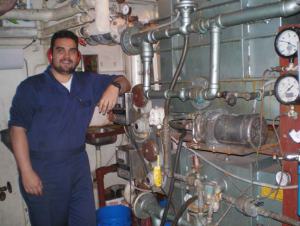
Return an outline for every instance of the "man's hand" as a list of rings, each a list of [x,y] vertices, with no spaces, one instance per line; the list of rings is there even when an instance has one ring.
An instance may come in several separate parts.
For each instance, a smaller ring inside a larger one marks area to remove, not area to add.
[[[113,108],[117,102],[117,99],[119,95],[119,90],[116,86],[112,85],[109,85],[103,94],[101,99],[100,100],[97,105],[98,105],[99,109],[99,112],[104,114],[108,112],[113,109]]]
[[[23,172],[21,173],[22,183],[26,192],[32,195],[34,195],[41,196],[42,194],[43,189],[42,182],[38,175],[37,174],[34,170],[29,170],[25,172]]]

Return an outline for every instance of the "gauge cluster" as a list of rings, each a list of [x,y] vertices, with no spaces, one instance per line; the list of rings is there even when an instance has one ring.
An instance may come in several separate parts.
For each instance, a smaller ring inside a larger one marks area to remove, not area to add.
[[[282,30],[277,34],[275,40],[274,45],[276,53],[281,57],[285,59],[288,59],[291,65],[294,65],[294,60],[298,57],[298,53],[300,38],[300,28],[294,27],[290,27]],[[278,78],[275,84],[274,91],[275,89],[275,96],[280,103],[285,105],[298,104],[300,103],[300,98],[299,93],[300,95],[299,74],[299,68],[297,71],[297,75],[293,74],[287,72]]]

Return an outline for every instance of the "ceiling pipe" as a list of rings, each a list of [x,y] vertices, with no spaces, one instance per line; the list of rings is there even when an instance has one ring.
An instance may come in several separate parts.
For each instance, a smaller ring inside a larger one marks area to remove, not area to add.
[[[37,37],[38,33],[36,28],[20,27],[4,27],[0,28],[0,38],[32,38]]]
[[[209,19],[199,19],[194,21],[187,29],[191,32],[195,32],[204,33],[214,24],[221,28],[243,24],[254,21],[273,18],[280,17],[288,17],[300,12],[300,8],[299,1],[295,0],[288,0],[286,1],[266,4],[245,9],[229,13],[221,14]],[[201,12],[197,12],[195,15],[201,14]]]
[[[29,45],[31,42],[32,44],[33,38],[29,37],[29,38],[1,38],[0,36],[0,46],[21,46],[23,47]]]
[[[82,7],[77,4],[73,6],[69,4],[59,8],[47,9],[15,9],[10,11],[4,15],[0,16],[0,20],[5,19],[29,20],[36,21],[42,21],[46,22],[51,21],[56,21],[70,17],[75,15],[78,13],[82,12]]]
[[[109,13],[110,15],[109,6],[109,0],[97,0],[95,3],[94,7],[95,9],[95,22],[91,23],[91,24],[84,28],[84,33],[89,36],[94,35],[105,34],[110,33],[111,29],[110,28],[110,20]]]
[[[204,34],[214,25],[223,28],[227,27],[246,23],[254,21],[273,18],[280,17],[285,17],[293,15],[300,12],[300,0],[287,0],[287,1],[265,4],[260,6],[252,7],[246,9],[224,14],[220,14],[212,18],[204,19],[198,16],[203,12],[195,12],[192,14],[192,18],[197,18],[192,20],[192,23],[187,26],[188,33],[197,33]],[[139,54],[135,51],[130,51],[131,50],[136,50],[142,43],[144,41],[151,43],[155,43],[161,40],[169,38],[176,35],[181,34],[180,28],[166,28],[164,29],[155,30],[147,31],[139,31],[131,32],[125,31],[123,36],[124,42],[122,48],[128,50],[130,50],[126,52],[129,55],[134,55]]]
[[[52,34],[60,30],[65,29],[70,29],[82,26],[84,24],[91,22],[90,20],[91,20],[90,18],[83,14],[83,15],[72,17],[61,22],[43,28],[41,32],[41,38],[46,38],[52,36]]]

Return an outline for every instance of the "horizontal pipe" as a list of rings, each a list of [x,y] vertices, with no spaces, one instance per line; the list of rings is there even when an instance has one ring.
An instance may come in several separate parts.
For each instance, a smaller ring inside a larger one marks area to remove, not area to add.
[[[91,22],[89,18],[84,16],[79,16],[81,17],[73,17],[69,19],[63,21],[46,27],[42,30],[42,38],[45,38],[50,36],[54,33],[60,30],[65,29],[75,28],[76,27],[81,26],[89,22]]]
[[[254,21],[273,18],[280,17],[285,17],[293,15],[299,12],[300,8],[299,4],[297,0],[288,0],[288,1],[266,4],[260,6],[252,7],[245,9],[236,11],[230,13],[220,14],[214,17],[207,19],[197,19],[187,28],[191,32],[196,32],[205,33],[210,28],[212,23],[217,24],[215,25],[222,28],[226,27],[242,24]],[[194,14],[198,15],[198,14],[202,12],[197,12]]]
[[[233,13],[226,14],[223,16],[221,16],[219,20],[221,23],[220,25],[225,27],[229,26],[233,26],[239,24],[244,23],[255,20],[259,20],[272,18],[280,16],[286,17],[295,14],[300,11],[300,6],[295,2],[297,1],[282,1],[284,2],[273,3],[247,9],[246,10]]]
[[[160,40],[166,39],[181,33],[179,28],[167,28],[165,29],[164,29],[156,31],[147,31],[139,33],[132,35],[131,40],[133,45],[135,46],[139,46],[142,40],[150,43],[155,43]]]
[[[0,46],[26,46],[30,44],[33,40],[33,39],[29,37],[30,38],[1,38],[0,36]],[[1,34],[1,30],[0,32]]]
[[[25,27],[27,28],[21,27],[4,27],[0,28],[0,38],[32,38],[37,36],[38,34],[37,29],[35,28],[31,28]]]
[[[70,17],[75,15],[81,11],[78,6],[72,7],[72,6],[68,4],[68,5],[59,8],[47,9],[15,9],[8,12],[4,15],[0,17],[0,20],[5,19],[12,19],[25,20],[42,21],[46,22],[51,21],[56,21]]]

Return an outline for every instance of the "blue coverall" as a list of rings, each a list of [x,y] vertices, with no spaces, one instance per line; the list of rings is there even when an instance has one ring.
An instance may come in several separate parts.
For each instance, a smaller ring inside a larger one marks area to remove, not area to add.
[[[93,113],[95,106],[101,97],[106,88],[117,76],[102,75],[91,73],[82,73],[77,72],[73,73],[71,88],[70,92],[61,84],[55,79],[49,67],[44,73],[30,77],[21,83],[18,87],[11,106],[9,126],[16,126],[26,128],[30,152],[29,153],[33,168],[39,176],[43,184],[43,195],[39,196],[31,195],[25,192],[21,182],[20,185],[21,191],[29,210],[30,219],[32,226],[96,226],[95,208],[90,170],[87,154],[85,150],[85,134]]]

